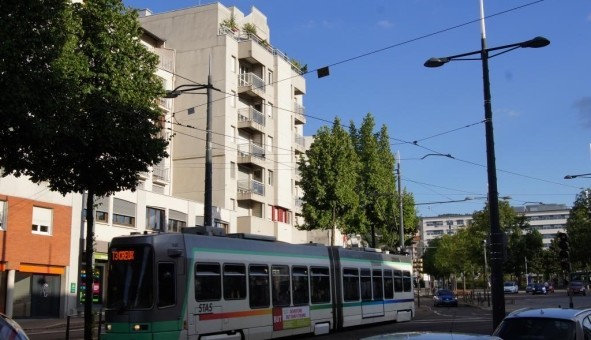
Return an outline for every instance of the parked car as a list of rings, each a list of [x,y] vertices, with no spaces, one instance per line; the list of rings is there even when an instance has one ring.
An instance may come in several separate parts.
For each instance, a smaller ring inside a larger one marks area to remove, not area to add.
[[[582,281],[571,281],[568,286],[567,291],[567,295],[586,295],[586,291],[585,286]]]
[[[527,284],[526,289],[525,287],[525,292],[527,293],[531,293],[532,291],[533,284]]]
[[[458,305],[457,297],[455,295],[451,290],[445,289],[440,289],[434,294],[433,298],[433,302],[435,307],[442,306],[452,306],[457,307]]]
[[[500,338],[495,336],[479,334],[462,333],[450,332],[402,332],[400,333],[392,333],[372,336],[361,338],[361,340],[391,340],[402,339],[425,340],[469,340],[478,339],[499,340],[503,340]]]
[[[509,281],[504,283],[504,293],[518,293],[519,288],[518,287],[517,283],[513,281]]]
[[[532,295],[541,294],[545,295],[547,294],[547,290],[544,284],[542,283],[534,283],[532,287],[532,292],[531,290]]]
[[[558,339],[580,340],[587,339],[591,333],[589,320],[591,317],[591,309],[580,310],[576,309],[546,308],[524,308],[515,311],[506,316],[492,334],[505,339]]]
[[[28,336],[26,335],[24,331],[18,323],[12,319],[5,315],[0,313],[0,339],[29,340]]]

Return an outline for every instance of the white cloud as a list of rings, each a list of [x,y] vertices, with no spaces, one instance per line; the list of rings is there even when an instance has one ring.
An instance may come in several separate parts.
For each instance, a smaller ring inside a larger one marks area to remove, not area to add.
[[[389,28],[393,26],[392,22],[391,22],[387,20],[381,20],[377,22],[377,24],[378,26],[385,29]]]

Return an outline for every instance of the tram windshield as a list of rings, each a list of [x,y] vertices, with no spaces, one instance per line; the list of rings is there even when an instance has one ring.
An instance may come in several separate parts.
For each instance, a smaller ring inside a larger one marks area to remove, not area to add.
[[[150,308],[153,304],[154,294],[154,279],[153,275],[154,259],[152,246],[147,245],[132,245],[128,246],[111,247],[109,254],[109,266],[107,294],[107,308],[112,308],[121,310]]]

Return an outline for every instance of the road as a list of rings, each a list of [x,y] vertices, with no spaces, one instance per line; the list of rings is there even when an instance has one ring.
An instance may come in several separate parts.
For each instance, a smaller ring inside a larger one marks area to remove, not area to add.
[[[369,327],[358,327],[323,336],[313,337],[297,337],[297,339],[338,340],[358,339],[364,337],[379,334],[395,332],[424,331],[453,332],[464,332],[482,334],[492,334],[492,318],[491,309],[486,302],[479,307],[471,306],[461,303],[459,307],[433,307],[430,298],[421,297],[421,306],[417,308],[417,315],[413,321],[402,323],[386,323]],[[556,291],[556,293],[545,295],[537,295],[533,296],[522,292],[517,294],[505,295],[506,311],[510,312],[519,308],[528,307],[560,307],[567,308],[569,304],[569,298],[564,291]],[[28,334],[31,340],[64,339],[65,329],[39,330]],[[574,308],[591,308],[591,294],[584,296],[573,296],[573,302]],[[82,329],[77,324],[75,329],[70,335],[70,339],[82,339]]]

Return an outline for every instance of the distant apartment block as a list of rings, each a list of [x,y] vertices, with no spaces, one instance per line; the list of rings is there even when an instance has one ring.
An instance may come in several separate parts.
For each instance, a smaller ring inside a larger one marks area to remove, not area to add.
[[[527,221],[532,229],[539,231],[543,238],[544,248],[548,248],[551,242],[559,231],[564,232],[566,227],[566,223],[570,212],[570,208],[562,204],[528,204],[523,206],[513,207],[516,213],[525,215]],[[472,214],[462,215],[447,214],[433,217],[425,217],[421,219],[421,238],[426,246],[431,240],[438,238],[446,234],[452,235],[462,228],[468,226],[472,221]]]

